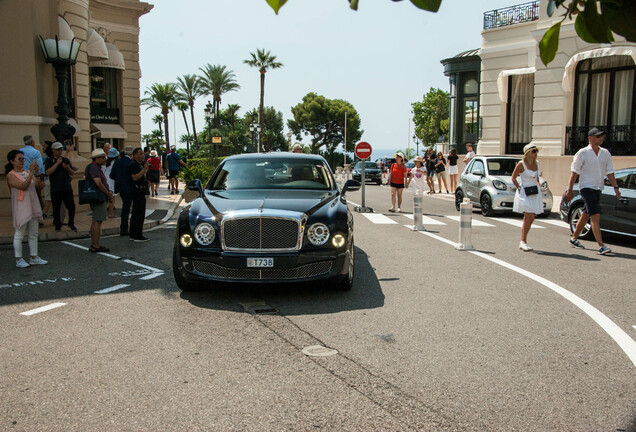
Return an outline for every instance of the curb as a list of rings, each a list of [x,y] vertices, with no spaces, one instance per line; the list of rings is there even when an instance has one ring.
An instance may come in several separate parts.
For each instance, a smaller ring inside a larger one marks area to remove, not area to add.
[[[60,232],[40,233],[38,241],[43,242],[61,241],[75,239],[90,238],[90,231],[80,231],[76,232],[70,231],[62,231]],[[167,214],[160,220],[152,220],[144,223],[144,229],[151,228],[166,223],[171,218],[183,199],[183,194],[181,194],[178,200],[173,201],[167,211]],[[119,227],[110,227],[102,229],[101,235],[104,236],[119,234]],[[13,235],[10,236],[4,236],[0,237],[0,245],[13,245]]]

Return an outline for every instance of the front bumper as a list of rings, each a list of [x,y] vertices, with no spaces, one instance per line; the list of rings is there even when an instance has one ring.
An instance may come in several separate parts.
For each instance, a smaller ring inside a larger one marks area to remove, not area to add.
[[[496,190],[490,192],[492,199],[492,209],[496,212],[501,212],[512,211],[514,202],[515,189],[503,191]],[[542,191],[542,199],[544,212],[551,212],[553,204],[553,197],[550,191]]]

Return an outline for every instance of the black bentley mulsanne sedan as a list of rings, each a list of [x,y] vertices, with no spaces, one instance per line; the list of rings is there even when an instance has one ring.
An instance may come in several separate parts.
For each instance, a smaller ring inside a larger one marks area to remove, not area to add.
[[[353,219],[345,201],[345,192],[359,189],[360,183],[349,179],[340,190],[327,163],[321,156],[289,153],[238,154],[227,158],[217,168],[204,188],[199,180],[191,180],[186,187],[191,191],[197,191],[199,196],[186,206],[179,216],[173,255],[173,270],[176,283],[183,291],[198,290],[218,282],[253,283],[276,283],[327,280],[340,290],[352,289],[354,273]]]

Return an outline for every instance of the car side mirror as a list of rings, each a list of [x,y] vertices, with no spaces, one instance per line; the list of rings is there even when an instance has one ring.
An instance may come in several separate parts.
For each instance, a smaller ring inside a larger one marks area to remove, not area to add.
[[[186,182],[186,190],[184,194],[184,198],[186,202],[190,202],[199,197],[203,196],[203,187],[201,181],[198,179],[194,179]]]
[[[475,170],[471,173],[477,176],[482,177],[483,175],[482,171],[480,170]]]
[[[342,192],[343,196],[346,192],[351,191],[357,191],[361,188],[361,183],[358,181],[350,179],[346,181],[342,189]]]

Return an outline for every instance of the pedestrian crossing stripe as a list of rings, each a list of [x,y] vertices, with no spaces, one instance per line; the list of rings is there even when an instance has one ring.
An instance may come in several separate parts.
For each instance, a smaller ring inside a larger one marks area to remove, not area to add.
[[[445,225],[447,224],[439,220],[435,219],[422,215],[422,221],[423,225]],[[404,216],[411,220],[414,218],[412,214],[403,214],[403,216]]]
[[[511,225],[521,228],[523,226],[523,222],[522,220],[503,218],[492,218],[490,219],[494,220]],[[533,224],[533,228],[541,229],[545,228],[542,226]]]
[[[541,219],[539,222],[561,227],[565,228],[570,229],[570,228],[569,224],[561,220],[557,220]]]
[[[376,224],[397,224],[398,222],[394,219],[380,213],[360,213],[363,215],[369,220]],[[541,219],[543,220],[533,222],[532,228],[541,229],[547,228],[535,222],[538,222],[569,229],[569,225],[565,222],[560,220],[555,220]],[[521,228],[523,224],[522,220],[506,218],[497,218],[495,217],[488,220],[498,221],[510,225]],[[422,223],[424,226],[431,225],[446,225],[448,224],[438,219],[422,215]],[[475,218],[472,218],[472,227],[495,227],[495,225],[489,223]],[[455,216],[447,215],[443,217],[452,220],[456,222],[460,222],[460,216]],[[400,214],[413,222],[414,217],[413,214]]]
[[[488,223],[474,218],[472,220],[472,226],[481,227],[493,227],[494,225]],[[454,221],[459,222],[460,220],[460,216],[447,216],[449,215],[445,216],[445,217]]]
[[[378,213],[360,213],[372,222],[376,224],[397,224],[397,222],[390,218],[382,214]]]

